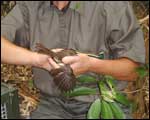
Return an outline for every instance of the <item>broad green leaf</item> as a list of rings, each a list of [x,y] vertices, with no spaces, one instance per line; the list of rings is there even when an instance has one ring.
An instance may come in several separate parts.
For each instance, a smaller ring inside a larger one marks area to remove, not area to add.
[[[88,111],[87,118],[88,119],[99,119],[100,118],[101,106],[101,100],[100,99],[96,99],[91,105]]]
[[[114,78],[110,76],[106,75],[105,78],[108,85],[112,90],[115,86],[114,82]]]
[[[112,109],[114,117],[117,119],[125,119],[125,115],[121,108],[120,107],[116,102],[111,102],[113,103],[109,103],[111,109]]]
[[[70,92],[63,94],[66,96],[74,97],[75,96],[80,96],[87,95],[96,94],[97,93],[96,89],[92,89],[87,87],[78,87],[80,88],[75,88],[72,92],[68,93]]]
[[[106,95],[101,97],[103,98],[103,99],[108,102],[114,102],[114,100],[108,96]]]
[[[103,81],[100,81],[99,83],[99,87],[101,91],[100,91],[103,95],[103,92],[108,91],[108,89],[106,85]]]
[[[103,91],[103,94],[101,95],[108,97],[113,98],[113,95],[111,91]]]
[[[114,99],[118,102],[127,106],[130,106],[130,103],[126,96],[124,94],[117,92],[114,96],[115,98]]]
[[[113,119],[114,118],[113,115],[112,111],[109,104],[107,104],[109,103],[104,100],[102,100],[101,104],[102,102],[101,107],[101,118],[104,119]]]
[[[108,90],[104,82],[100,82],[99,85],[101,93],[101,95],[103,98],[105,100],[109,102],[113,102],[114,97],[112,93],[112,91]]]
[[[80,75],[78,78],[77,76],[77,80],[80,82],[84,83],[87,82],[85,83],[92,82],[96,82],[96,78],[93,77],[88,75]]]

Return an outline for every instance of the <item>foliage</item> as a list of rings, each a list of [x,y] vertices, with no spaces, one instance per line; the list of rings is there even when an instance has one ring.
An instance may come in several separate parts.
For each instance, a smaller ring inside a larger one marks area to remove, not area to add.
[[[89,82],[97,81],[97,85],[99,86],[99,93],[100,97],[94,101],[91,105],[87,114],[87,118],[90,119],[107,118],[107,119],[116,118],[125,118],[125,115],[120,107],[120,104],[122,104],[126,106],[130,106],[130,102],[127,99],[124,94],[123,94],[118,91],[117,90],[114,83],[114,78],[110,76],[104,76],[103,79],[99,80],[96,80],[96,78],[83,75],[78,78],[78,79],[80,82],[85,82],[87,83],[86,79],[89,80]],[[73,90],[73,91],[66,94],[65,95],[70,97],[86,95],[97,94],[96,90],[91,88],[82,87],[78,87]],[[90,77],[90,80],[89,79]],[[84,78],[84,81],[83,80]]]
[[[15,3],[15,1],[1,1],[1,17],[3,17],[7,15],[10,10],[14,7]]]
[[[96,78],[89,76],[81,75],[83,76],[78,77],[78,81],[83,83],[92,82],[97,82],[97,84],[99,87],[99,93],[100,97],[94,101],[91,105],[87,114],[87,118],[90,119],[99,119],[97,118],[110,119],[114,118],[117,119],[124,119],[126,118],[124,113],[120,106],[120,104],[130,107],[133,106],[129,101],[126,96],[126,95],[117,90],[115,85],[114,82],[115,79],[111,76],[106,75],[102,77],[104,78],[100,80],[96,80]],[[70,97],[86,95],[96,94],[96,90],[91,88],[82,87],[78,87],[73,90],[73,91],[66,94],[65,95]],[[148,65],[144,65],[146,66],[141,66],[136,69],[137,73],[138,73],[140,78],[141,78],[145,77],[148,73]]]
[[[139,75],[140,79],[141,79],[148,75],[148,73],[149,65],[147,64],[148,65],[144,65],[137,68],[136,71]]]

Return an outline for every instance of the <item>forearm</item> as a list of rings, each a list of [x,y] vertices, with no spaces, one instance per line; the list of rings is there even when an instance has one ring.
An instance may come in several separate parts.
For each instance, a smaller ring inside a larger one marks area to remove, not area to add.
[[[123,58],[115,60],[101,60],[93,58],[91,58],[91,62],[90,62],[91,64],[90,71],[93,72],[101,74],[111,75],[112,76],[119,80],[127,80],[131,81],[136,80],[137,76],[137,72],[136,74],[135,70],[138,65],[138,64],[126,58]]]
[[[1,62],[4,63],[12,64],[23,65],[33,65],[33,61],[32,63],[34,56],[37,54],[26,49],[15,45],[9,41],[7,40],[3,37],[1,37]]]

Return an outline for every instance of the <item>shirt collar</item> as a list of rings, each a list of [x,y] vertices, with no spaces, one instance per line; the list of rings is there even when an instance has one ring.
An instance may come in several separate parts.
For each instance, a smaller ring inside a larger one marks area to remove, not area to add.
[[[70,2],[69,0],[69,4],[66,6],[60,11],[65,12],[67,12],[65,11],[69,8]],[[50,1],[50,6],[52,6],[56,8],[57,9],[58,9],[55,5],[54,6],[52,1]]]
[[[62,11],[66,11],[68,8],[72,9],[76,11],[81,15],[83,15],[84,10],[85,6],[84,2],[83,4],[84,1],[69,1],[69,3],[65,8],[64,7]],[[51,0],[50,2],[50,6],[54,5],[53,4]]]

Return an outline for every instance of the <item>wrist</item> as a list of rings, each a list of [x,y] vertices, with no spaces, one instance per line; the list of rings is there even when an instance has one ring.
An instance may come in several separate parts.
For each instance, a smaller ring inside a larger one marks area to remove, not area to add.
[[[91,72],[93,71],[95,60],[93,57],[89,57],[89,65],[88,69],[89,67],[88,71]]]
[[[100,66],[102,62],[102,60],[100,59],[95,58],[91,57],[90,56],[89,65],[89,72],[96,72],[97,69],[101,67]]]
[[[38,66],[38,53],[34,52],[31,52],[30,57],[30,62],[29,63],[30,65],[35,67]]]

